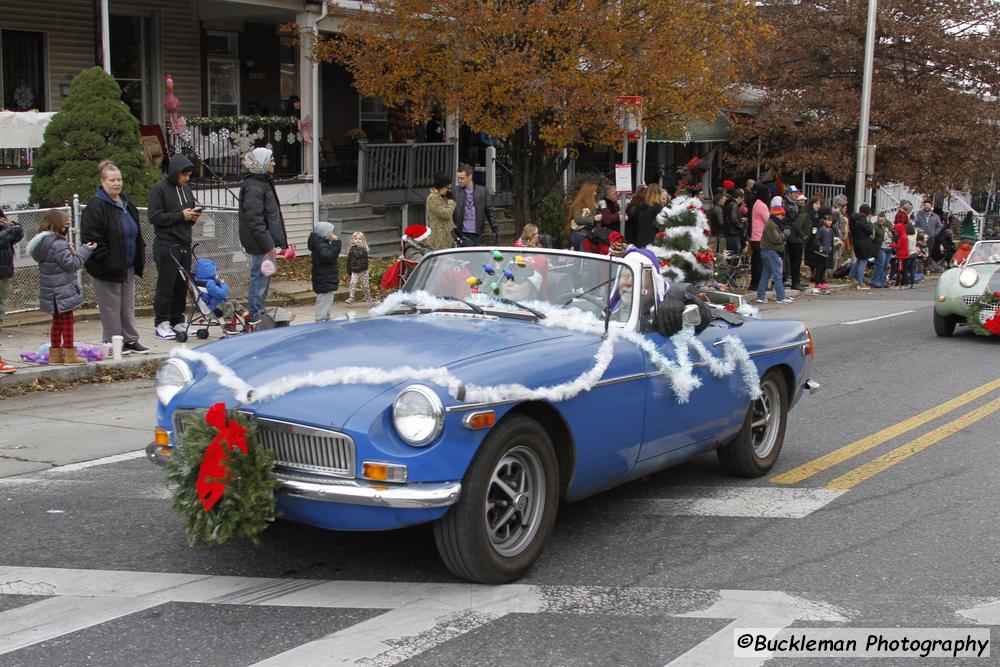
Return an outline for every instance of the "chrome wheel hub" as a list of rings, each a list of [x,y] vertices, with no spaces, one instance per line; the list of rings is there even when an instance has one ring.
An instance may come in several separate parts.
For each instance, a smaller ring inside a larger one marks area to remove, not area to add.
[[[485,526],[492,546],[499,555],[513,557],[525,550],[537,533],[543,515],[546,494],[544,469],[536,453],[528,447],[514,446],[497,463],[490,478],[484,505]]]

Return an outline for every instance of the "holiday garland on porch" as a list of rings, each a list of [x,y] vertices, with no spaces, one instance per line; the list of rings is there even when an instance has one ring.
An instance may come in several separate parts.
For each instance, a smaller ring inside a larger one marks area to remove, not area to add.
[[[971,331],[982,336],[1000,336],[1000,291],[993,293],[987,293],[970,306],[966,321],[967,325]]]
[[[175,486],[172,505],[175,512],[185,519],[188,545],[222,544],[234,538],[247,539],[257,544],[259,535],[275,518],[275,493],[280,485],[273,472],[274,456],[260,445],[254,424],[247,416],[235,410],[227,411],[223,403],[217,403],[208,410],[195,411],[196,418],[188,424],[168,464],[168,478]]]

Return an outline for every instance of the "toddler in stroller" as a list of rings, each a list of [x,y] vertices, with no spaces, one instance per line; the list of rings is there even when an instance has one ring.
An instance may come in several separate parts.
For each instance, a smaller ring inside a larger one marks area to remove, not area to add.
[[[196,329],[195,334],[199,339],[208,339],[210,327],[217,326],[221,329],[223,337],[251,330],[248,320],[248,313],[237,301],[229,299],[229,285],[218,275],[216,263],[206,257],[196,260],[194,274],[187,282],[192,293],[192,301],[184,333],[178,333],[177,340],[182,343],[193,325]]]

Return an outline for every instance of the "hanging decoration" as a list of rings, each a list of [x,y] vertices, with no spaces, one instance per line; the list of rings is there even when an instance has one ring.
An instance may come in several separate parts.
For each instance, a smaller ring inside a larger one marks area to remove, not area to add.
[[[1000,291],[993,293],[986,293],[970,306],[966,321],[967,325],[971,331],[981,336],[1000,336]]]
[[[254,403],[276,398],[301,388],[356,384],[391,384],[406,381],[431,382],[444,388],[454,399],[466,402],[541,400],[556,402],[568,400],[595,387],[612,361],[615,341],[620,337],[641,349],[653,365],[668,377],[678,403],[687,403],[692,391],[702,385],[695,373],[695,359],[717,377],[729,375],[739,370],[749,394],[755,398],[760,395],[759,376],[746,348],[738,337],[730,335],[720,340],[722,356],[717,356],[696,337],[691,326],[672,336],[675,359],[666,357],[648,337],[613,327],[594,352],[594,366],[572,380],[556,385],[531,388],[518,384],[487,386],[467,385],[445,367],[417,368],[408,366],[391,369],[357,366],[348,366],[282,378],[253,387],[211,354],[176,346],[171,355],[202,364],[206,370],[217,377],[220,385],[232,391],[236,400],[242,403]],[[562,328],[603,337],[604,321],[579,309],[561,307],[542,301],[529,301],[524,304],[546,316],[537,323],[545,328]],[[368,311],[371,316],[385,316],[401,307],[423,309],[454,308],[454,300],[442,299],[421,291],[390,294],[381,305]],[[494,298],[486,294],[474,293],[467,300],[476,305],[500,307]]]
[[[242,538],[257,543],[259,534],[275,519],[275,493],[280,485],[273,471],[273,454],[259,445],[255,425],[247,416],[233,410],[227,412],[225,404],[220,402],[205,411],[194,413],[203,418],[193,420],[186,427],[168,464],[168,478],[175,486],[173,493],[173,510],[185,519],[188,545],[222,544],[234,538]]]

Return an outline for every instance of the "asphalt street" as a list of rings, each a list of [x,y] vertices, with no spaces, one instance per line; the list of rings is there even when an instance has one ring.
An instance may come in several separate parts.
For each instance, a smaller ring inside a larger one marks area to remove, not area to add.
[[[393,665],[675,665],[914,664],[915,658],[853,659],[733,658],[734,630],[743,627],[842,628],[953,628],[992,631],[992,657],[977,659],[927,658],[919,664],[997,664],[1000,617],[1000,498],[995,490],[1000,468],[1000,344],[961,330],[951,339],[936,338],[931,325],[931,285],[911,290],[851,291],[762,308],[763,317],[800,317],[812,328],[817,347],[814,377],[823,388],[793,409],[779,463],[765,479],[745,480],[724,476],[712,454],[561,509],[547,550],[526,578],[509,587],[472,586],[456,581],[440,562],[428,527],[385,533],[333,533],[280,521],[266,532],[259,547],[237,544],[197,549],[188,548],[160,470],[136,454],[152,434],[153,392],[148,380],[0,400],[0,665]]]

